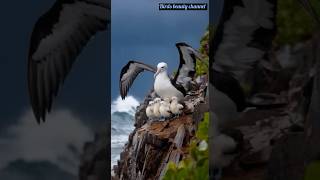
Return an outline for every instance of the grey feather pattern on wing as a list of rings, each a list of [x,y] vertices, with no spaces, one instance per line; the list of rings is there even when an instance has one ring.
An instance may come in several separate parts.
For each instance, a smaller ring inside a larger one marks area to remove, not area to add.
[[[146,70],[154,73],[156,72],[156,68],[146,64],[136,61],[129,61],[122,69],[120,75],[120,80],[119,85],[121,98],[124,99],[126,97],[129,90],[129,89],[138,75],[142,72]]]

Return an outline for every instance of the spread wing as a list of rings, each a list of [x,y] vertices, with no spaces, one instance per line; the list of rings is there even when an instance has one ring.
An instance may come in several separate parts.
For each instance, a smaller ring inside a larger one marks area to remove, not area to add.
[[[192,80],[195,74],[196,70],[196,58],[201,59],[201,55],[198,51],[187,44],[183,42],[179,42],[181,43],[176,43],[176,47],[178,48],[180,59],[179,67],[177,72],[175,76],[173,81],[177,84],[183,85],[182,86],[186,89],[184,90],[188,90],[187,83],[191,81],[189,80]]]
[[[125,99],[129,90],[129,89],[133,83],[133,82],[139,74],[140,73],[145,70],[148,71],[155,73],[156,72],[156,68],[146,64],[140,62],[134,61],[129,61],[122,69],[120,75],[120,79],[119,83],[120,89],[120,94],[122,99]]]
[[[219,72],[226,72],[232,74],[237,79],[241,79],[245,73],[254,68],[257,63],[264,58],[271,46],[276,32],[275,13],[276,15],[276,0],[263,0],[259,1],[253,0],[237,0],[239,1],[228,0],[224,1],[223,11],[216,31],[214,36],[213,45],[213,68]]]
[[[38,123],[42,118],[44,122],[46,113],[50,111],[52,103],[53,97],[57,95],[59,88],[62,84],[70,70],[76,58],[92,36],[93,36],[99,31],[105,30],[110,22],[110,4],[103,0],[85,0],[81,1],[57,0],[50,10],[48,11],[39,18],[35,25],[31,36],[28,60],[28,78],[29,94],[33,111]]]

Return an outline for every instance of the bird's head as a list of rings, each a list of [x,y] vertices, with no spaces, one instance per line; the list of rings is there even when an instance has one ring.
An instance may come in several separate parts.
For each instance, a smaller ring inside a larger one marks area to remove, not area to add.
[[[153,105],[154,103],[154,101],[149,101],[149,105]]]
[[[161,101],[161,99],[159,98],[155,98],[154,101],[154,103],[157,103]]]
[[[173,101],[177,101],[179,99],[175,96],[174,96],[170,99]]]
[[[164,102],[170,103],[170,98],[164,98]]]
[[[159,64],[158,62],[157,69],[157,70],[154,76],[155,77],[159,74],[163,72],[167,72],[168,66],[166,63],[162,62],[160,62]]]

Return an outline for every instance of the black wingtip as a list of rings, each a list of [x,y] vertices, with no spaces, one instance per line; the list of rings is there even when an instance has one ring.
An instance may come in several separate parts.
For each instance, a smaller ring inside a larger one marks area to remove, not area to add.
[[[45,121],[45,118],[36,118],[37,124],[40,125],[42,124],[40,123],[45,123],[46,119]]]
[[[33,114],[35,118],[38,125],[42,124],[41,123],[41,122],[45,122],[45,119],[40,116],[40,114],[34,111],[33,110]]]
[[[178,42],[177,44],[176,42],[176,47],[185,46],[190,47],[190,45],[189,45],[184,42]]]
[[[40,125],[41,123],[41,119],[40,118],[36,118],[37,124]]]
[[[31,106],[32,112],[34,116],[34,118],[35,118],[38,125],[42,124],[40,123],[45,123],[46,119],[46,113],[42,113],[47,111],[45,109],[44,111],[39,109],[35,104],[32,104]]]

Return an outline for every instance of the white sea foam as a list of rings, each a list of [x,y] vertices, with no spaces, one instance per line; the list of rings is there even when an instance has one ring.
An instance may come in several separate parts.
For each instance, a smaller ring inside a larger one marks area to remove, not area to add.
[[[111,119],[111,163],[112,167],[115,165],[120,158],[120,154],[125,144],[128,140],[128,138],[129,134],[133,131],[134,127],[134,117],[136,109],[136,108],[139,104],[138,100],[132,96],[128,96],[125,100],[123,100],[119,97],[111,103],[111,114],[112,112]]]
[[[132,115],[134,115],[136,107],[139,105],[139,101],[135,98],[133,96],[129,96],[124,99],[126,100],[122,100],[120,96],[117,99],[112,102],[111,107],[111,113],[118,112],[126,112]]]

